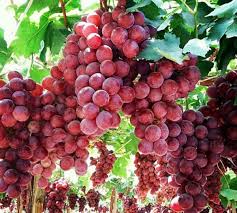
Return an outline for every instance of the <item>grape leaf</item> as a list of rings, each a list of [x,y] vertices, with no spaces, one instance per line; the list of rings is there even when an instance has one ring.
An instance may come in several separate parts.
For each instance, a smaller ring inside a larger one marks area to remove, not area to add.
[[[226,35],[227,38],[237,37],[237,21],[236,19],[234,23],[233,23],[227,28]]]
[[[215,24],[210,30],[210,32],[208,36],[210,40],[219,40],[223,37],[226,32],[228,28],[234,21],[233,19],[221,19],[219,20],[218,20]]]
[[[231,2],[224,4],[223,5],[218,7],[213,11],[206,16],[211,16],[226,17],[230,17],[234,15],[237,11],[237,0],[232,0]]]
[[[209,41],[205,38],[203,39],[195,39],[189,40],[187,44],[184,46],[183,51],[185,53],[191,53],[195,55],[205,57],[205,56],[210,49],[209,44],[210,46],[210,41]]]
[[[38,53],[41,47],[41,42],[44,38],[45,33],[48,26],[50,22],[47,15],[45,14],[41,16],[39,20],[31,20],[31,17],[26,17],[20,24],[16,34],[15,38],[10,45],[11,50],[17,55],[22,55],[26,57],[28,57],[33,53]]]
[[[128,153],[122,156],[123,157],[118,157],[115,162],[113,168],[112,173],[117,176],[122,177],[127,177],[127,167],[129,163],[130,159],[130,154]]]
[[[178,63],[182,63],[184,56],[183,58],[182,50],[179,46],[180,44],[180,40],[175,35],[168,33],[166,33],[163,40],[154,39],[149,41],[148,42],[147,47],[139,54],[138,58],[142,59],[152,60],[156,61],[164,57]]]
[[[155,3],[157,7],[162,7],[163,3],[163,1],[161,0],[153,0],[151,1]]]
[[[213,5],[212,5],[207,2],[199,2],[198,6],[197,15],[196,13],[197,22],[200,24],[205,24],[211,22],[213,19],[213,17],[207,17],[207,15],[213,11]]]
[[[66,11],[70,11],[75,9],[79,9],[80,11],[81,7],[81,3],[80,0],[68,0],[66,1],[65,2],[65,7]]]
[[[137,2],[136,3],[134,6],[127,8],[127,11],[131,12],[135,11],[139,8],[144,7],[152,2],[151,0],[146,0]]]
[[[197,65],[201,73],[202,78],[206,77],[206,75],[207,77],[211,69],[214,65],[215,64],[211,62],[206,60],[198,60],[198,64]]]
[[[189,40],[193,38],[192,34],[188,28],[187,28],[184,20],[180,14],[175,14],[172,18],[170,25],[170,26],[172,29],[172,31],[176,36],[180,38],[181,47],[182,46],[184,46]]]
[[[40,83],[42,82],[42,79],[50,74],[49,71],[50,70],[40,68],[35,66],[34,65],[30,71],[30,77],[37,82]]]
[[[4,38],[4,33],[3,29],[0,28],[0,70],[3,67],[9,58],[11,54],[8,48],[7,49],[7,44]]]
[[[220,191],[220,194],[225,197],[229,200],[232,200],[237,201],[237,190],[229,189],[224,189]]]

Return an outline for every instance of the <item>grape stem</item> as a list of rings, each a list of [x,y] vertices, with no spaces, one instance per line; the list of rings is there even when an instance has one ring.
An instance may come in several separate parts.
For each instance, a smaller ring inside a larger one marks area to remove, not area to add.
[[[61,6],[64,19],[64,24],[67,29],[68,24],[67,21],[67,17],[65,8],[65,4],[63,0],[59,0]]]
[[[234,201],[232,203],[232,213],[236,213],[236,209]]]

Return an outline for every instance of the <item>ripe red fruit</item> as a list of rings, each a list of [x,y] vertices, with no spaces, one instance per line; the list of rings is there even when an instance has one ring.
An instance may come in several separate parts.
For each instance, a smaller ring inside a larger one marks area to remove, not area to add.
[[[138,55],[139,51],[139,47],[136,41],[129,39],[123,44],[123,53],[126,57],[130,59],[136,57]]]
[[[114,45],[119,47],[121,45],[125,43],[128,38],[128,34],[127,30],[121,27],[118,27],[114,29],[111,34],[111,41],[112,41]]]
[[[97,49],[101,46],[102,42],[102,40],[99,34],[95,33],[92,33],[88,35],[87,38],[87,43],[88,47],[92,48],[93,49]]]
[[[118,16],[118,20],[117,21],[120,26],[126,29],[128,29],[133,26],[135,21],[134,17],[132,13],[122,13]]]
[[[66,156],[62,158],[60,162],[60,166],[62,170],[63,169],[65,171],[70,170],[74,165],[74,161],[73,157],[69,156]]]

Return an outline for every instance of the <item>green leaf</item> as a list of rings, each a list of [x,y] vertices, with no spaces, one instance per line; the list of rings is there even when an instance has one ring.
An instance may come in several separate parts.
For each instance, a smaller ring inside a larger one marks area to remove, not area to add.
[[[237,177],[236,177],[232,179],[231,180],[229,184],[230,188],[236,190],[237,190]]]
[[[227,198],[221,195],[219,195],[219,197],[221,200],[222,205],[226,208],[228,206],[229,202]]]
[[[35,66],[34,65],[30,71],[30,78],[31,78],[36,81],[36,82],[41,83],[43,78],[49,75],[50,73],[48,69],[43,69]]]
[[[193,38],[192,32],[189,31],[191,30],[187,28],[187,25],[186,25],[184,20],[180,14],[176,14],[174,15],[173,16],[170,24],[171,30],[172,28],[172,33],[173,33],[178,37],[180,38],[181,46],[184,46],[189,40]]]
[[[197,22],[200,24],[205,24],[211,22],[213,19],[213,17],[207,17],[208,14],[212,11],[213,11],[213,6],[207,2],[199,2],[198,7],[196,18],[197,18]]]
[[[189,30],[189,31],[193,32],[191,31],[194,31],[195,27],[195,23],[194,16],[188,12],[183,12],[182,15],[183,20],[184,18],[184,22]]]
[[[33,53],[38,53],[41,48],[41,43],[44,39],[45,33],[50,22],[48,18],[48,15],[44,14],[45,15],[34,17],[37,19],[32,21],[32,17],[26,17],[20,24],[16,34],[15,38],[10,45],[11,50],[17,55],[22,55],[26,57],[28,57]]]
[[[229,189],[224,189],[220,191],[220,193],[224,198],[225,196],[228,200],[232,200],[237,201],[237,190]]]
[[[183,50],[184,53],[191,53],[195,55],[205,57],[205,56],[210,49],[209,44],[210,46],[210,43],[206,38],[202,39],[195,39],[197,38],[193,39],[189,41],[188,42],[184,47]]]
[[[236,19],[234,23],[233,23],[227,28],[226,35],[227,38],[237,37],[237,21]]]
[[[145,14],[145,18],[146,17],[149,19],[156,20],[157,18],[160,14],[164,14],[164,12],[161,8],[157,7],[157,6],[154,2],[150,2],[152,3],[148,4],[144,7],[140,8],[140,10]]]
[[[157,30],[157,31],[161,31],[167,28],[169,25],[171,21],[171,17],[167,18],[164,22],[163,20],[163,23],[160,24]]]
[[[198,64],[197,65],[201,73],[202,78],[206,77],[206,75],[207,77],[211,69],[214,65],[215,64],[211,62],[206,60],[198,60]]]
[[[237,11],[237,0],[232,0],[231,2],[224,4],[221,6],[217,7],[214,11],[207,15],[210,16],[227,17],[230,17],[234,15]]]
[[[228,65],[230,61],[230,60],[235,58],[237,53],[237,38],[233,37],[233,38],[226,39],[224,36],[220,41],[220,45],[216,60],[218,69],[221,70],[226,71]]]
[[[127,167],[129,163],[130,159],[130,155],[128,154],[126,154],[121,157],[117,158],[113,167],[112,173],[117,176],[122,177],[127,177]]]
[[[127,8],[127,11],[130,12],[136,11],[138,8],[141,8],[146,6],[152,2],[151,0],[146,0],[137,2],[136,3],[134,6]]]
[[[161,0],[152,0],[153,3],[158,7],[162,7],[163,3],[163,1]]]
[[[2,69],[2,68],[5,64],[9,58],[11,54],[8,48],[7,49],[7,44],[4,38],[4,33],[3,29],[0,28],[0,69]]]
[[[215,40],[219,40],[223,37],[226,32],[228,28],[234,21],[233,19],[220,19],[220,21],[219,19],[211,29],[208,38],[209,36],[209,39],[213,41]]]
[[[183,59],[182,50],[179,46],[180,44],[180,40],[175,35],[168,33],[166,33],[163,40],[150,40],[148,43],[146,48],[142,51],[138,57],[139,59],[143,58],[148,60],[152,60],[156,61],[164,57],[178,63],[182,63]]]
[[[128,141],[130,142],[126,144],[125,147],[126,152],[132,152],[130,153],[135,154],[137,152],[138,148],[139,139],[133,134],[129,134],[131,135],[124,140]]]
[[[81,10],[81,4],[80,0],[68,0],[66,1],[65,2],[65,7],[66,11],[70,11],[76,9]]]

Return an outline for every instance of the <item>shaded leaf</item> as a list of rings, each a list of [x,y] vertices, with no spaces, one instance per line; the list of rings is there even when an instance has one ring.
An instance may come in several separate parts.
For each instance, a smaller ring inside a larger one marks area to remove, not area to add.
[[[197,15],[196,15],[198,23],[201,24],[205,24],[211,22],[213,19],[213,17],[207,17],[208,14],[212,11],[213,11],[213,6],[207,2],[199,2],[198,6]]]
[[[219,197],[223,206],[226,208],[228,206],[229,202],[227,198],[221,195]]]
[[[201,73],[202,78],[206,77],[206,75],[207,77],[209,73],[214,64],[215,63],[209,62],[211,61],[202,60],[198,60],[198,64],[197,65]]]
[[[193,38],[192,34],[189,29],[187,29],[186,25],[183,19],[180,14],[175,14],[172,18],[170,25],[172,29],[172,31],[176,36],[180,38],[181,46],[184,46],[189,40]]]
[[[228,28],[234,21],[233,19],[220,19],[220,21],[219,19],[211,29],[208,37],[210,38],[208,39],[215,40],[219,40],[223,37],[226,32]]]
[[[237,177],[236,177],[232,179],[231,180],[229,184],[230,188],[236,190],[237,190]]]
[[[158,16],[161,14],[165,14],[165,13],[161,8],[157,7],[157,6],[154,2],[150,2],[152,3],[148,4],[144,7],[140,8],[140,9],[145,15],[148,19],[156,20],[157,19],[157,15]]]
[[[196,39],[189,40],[187,44],[184,46],[183,51],[185,53],[191,53],[195,55],[205,57],[205,56],[210,49],[209,44],[210,46],[210,42],[206,39],[198,39],[194,38]]]
[[[180,40],[175,35],[168,33],[166,33],[163,40],[150,40],[148,43],[146,48],[139,54],[138,58],[143,58],[148,60],[152,60],[156,61],[164,57],[178,63],[182,63],[183,59],[182,50],[179,46],[180,44]]]
[[[234,59],[237,53],[237,38],[234,37],[232,38],[227,39],[223,37],[220,41],[220,45],[219,52],[218,52],[216,60],[218,69],[221,70],[225,71],[226,70],[229,63],[231,59]]]
[[[221,6],[217,7],[214,11],[207,15],[207,16],[211,16],[226,17],[230,17],[234,15],[237,11],[237,0],[232,0],[231,2],[224,4]]]

